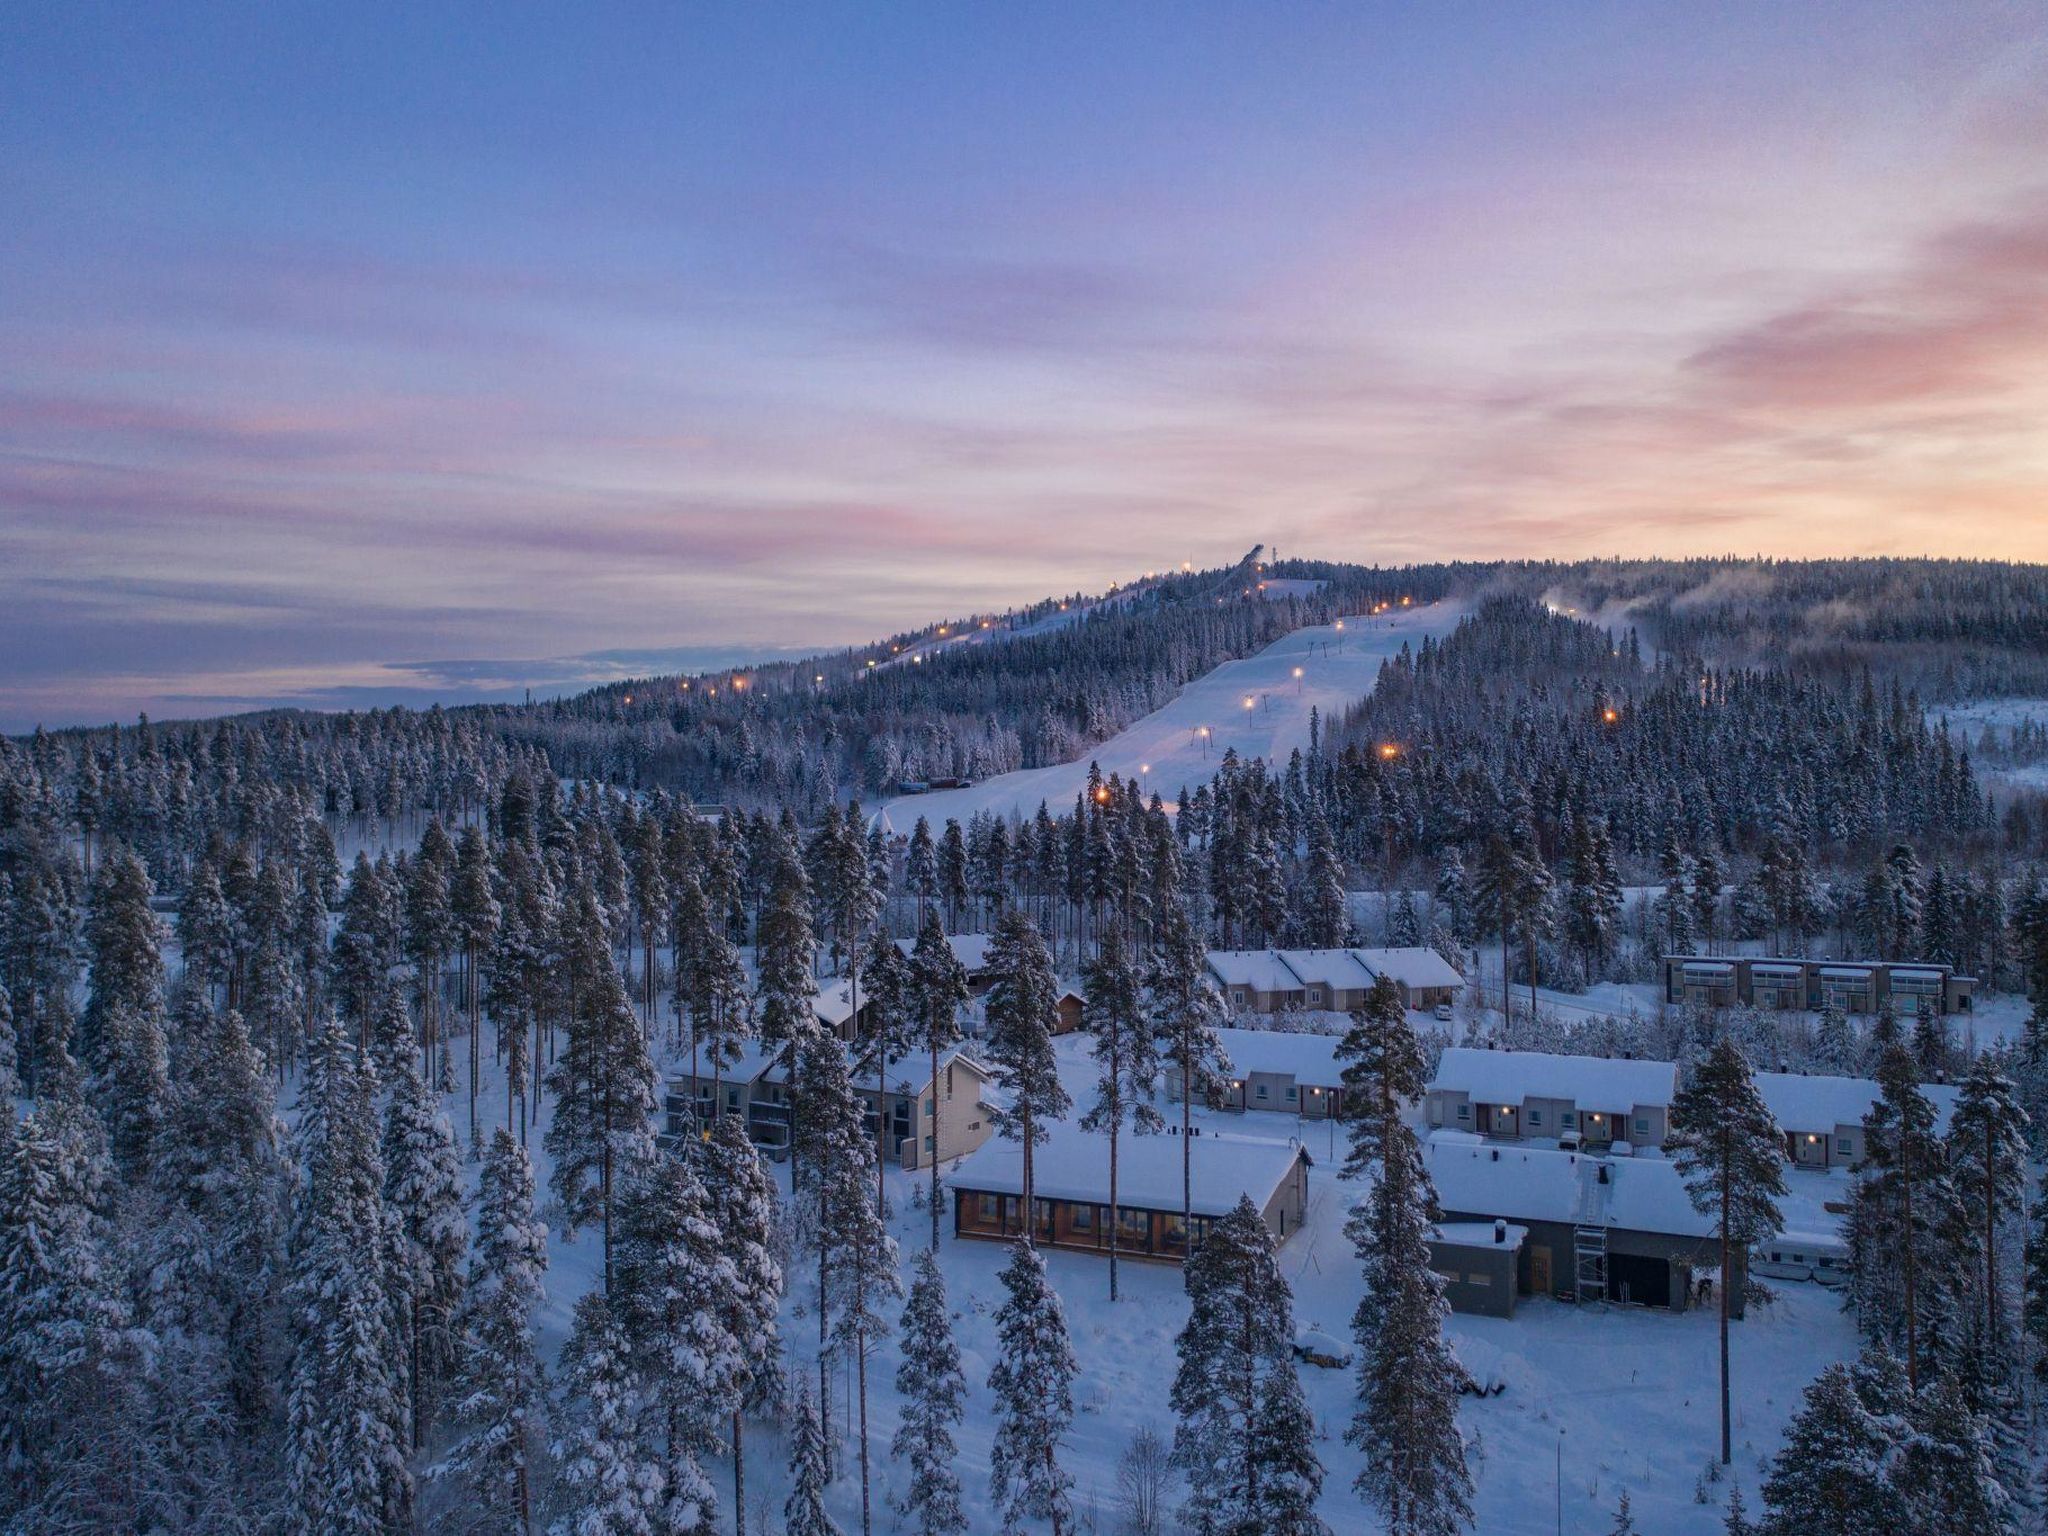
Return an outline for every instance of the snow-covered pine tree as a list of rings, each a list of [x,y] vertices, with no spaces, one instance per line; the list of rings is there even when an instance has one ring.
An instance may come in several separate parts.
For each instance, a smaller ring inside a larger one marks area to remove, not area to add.
[[[1881,1096],[1864,1120],[1866,1157],[1858,1167],[1846,1229],[1851,1277],[1850,1293],[1865,1340],[1880,1341],[1899,1356],[1915,1389],[1944,1362],[1936,1358],[1941,1343],[1954,1344],[1954,1267],[1947,1262],[1949,1240],[1962,1228],[1945,1143],[1936,1135],[1934,1107],[1918,1087],[1915,1063],[1907,1047],[1895,1040],[1884,1049],[1876,1074]]]
[[[742,1371],[737,1342],[725,1327],[733,1281],[693,1158],[656,1154],[623,1171],[615,1221],[611,1312],[628,1347],[643,1413],[644,1461],[662,1477],[664,1529],[688,1533],[707,1532],[716,1524],[716,1496],[701,1459],[721,1448],[723,1423],[739,1403]]]
[[[825,1496],[831,1480],[829,1455],[824,1430],[807,1378],[798,1377],[792,1434],[792,1486],[784,1507],[784,1536],[842,1536],[841,1530],[825,1508]]]
[[[549,1184],[563,1208],[571,1233],[580,1225],[597,1223],[603,1231],[605,1285],[608,1293],[612,1282],[613,1210],[617,1182],[623,1173],[655,1155],[650,1117],[656,1106],[657,1077],[646,1051],[645,1038],[610,954],[607,927],[594,890],[586,882],[572,897],[566,931],[573,998],[566,1042],[548,1077],[557,1099],[543,1144],[555,1163]]]
[[[1948,1131],[1949,1161],[1963,1219],[1976,1245],[1978,1310],[1982,1347],[1994,1360],[2009,1361],[2012,1354],[2004,1307],[2006,1279],[1999,1260],[1999,1233],[2019,1217],[2024,1205],[2028,1163],[2027,1132],[2030,1120],[2019,1104],[2015,1087],[1998,1057],[1986,1053],[1977,1057],[1961,1086]]]
[[[295,1536],[383,1532],[409,1521],[413,1490],[404,1452],[406,1414],[396,1344],[392,1336],[388,1246],[381,1202],[382,1181],[369,1072],[339,1024],[329,1024],[315,1045],[317,1064],[309,1070],[310,1124],[300,1126],[305,1153],[304,1183],[295,1215],[288,1296],[292,1349],[287,1385],[285,1528]]]
[[[107,1020],[114,1011],[155,1012],[160,1019],[164,1004],[163,925],[152,908],[154,889],[143,862],[124,846],[117,845],[107,848],[91,883],[84,933],[90,986],[76,1046],[82,1064],[90,1074],[104,1075],[109,1064],[105,1054]]]
[[[1898,1444],[1893,1425],[1864,1406],[1847,1365],[1832,1363],[1804,1391],[1802,1404],[1787,1425],[1784,1441],[1763,1482],[1761,1536],[1868,1536],[1874,1532],[1903,1530],[1903,1505],[1891,1483],[1891,1465]]]
[[[1629,1492],[1624,1488],[1620,1494],[1609,1536],[1638,1536],[1638,1528],[1633,1517]]]
[[[79,1147],[39,1111],[17,1121],[11,1111],[0,1129],[0,1511],[11,1530],[62,1529],[43,1524],[38,1509],[62,1481],[76,1474],[82,1441],[115,1398],[134,1347],[122,1278],[113,1262],[97,1209],[104,1177],[81,1163]]]
[[[1179,1363],[1169,1397],[1178,1419],[1173,1444],[1173,1462],[1185,1474],[1190,1492],[1181,1514],[1200,1536],[1257,1529],[1260,1515],[1259,1402],[1268,1366],[1287,1359],[1293,1340],[1291,1290],[1278,1267],[1271,1232],[1248,1195],[1213,1223],[1183,1266],[1190,1313],[1175,1343]]]
[[[1179,894],[1177,877],[1162,883],[1155,941],[1145,965],[1143,1007],[1165,1068],[1178,1081],[1181,1110],[1183,1231],[1193,1232],[1191,1110],[1196,1097],[1215,1106],[1230,1065],[1215,1029],[1223,1015],[1222,1000],[1208,976],[1205,948]]]
[[[916,1017],[916,1037],[928,1054],[932,1113],[929,1134],[932,1146],[929,1156],[931,1249],[935,1254],[939,1246],[941,1194],[938,1150],[941,1127],[941,1098],[938,1085],[940,1052],[960,1038],[959,1011],[969,997],[967,973],[932,914],[923,923],[911,958],[909,984]]]
[[[1252,1521],[1241,1529],[1265,1536],[1327,1536],[1329,1528],[1316,1512],[1325,1474],[1314,1450],[1316,1427],[1291,1359],[1283,1357],[1270,1363],[1264,1371],[1251,1437],[1254,1452],[1255,1496]]]
[[[454,938],[462,957],[462,1001],[468,1028],[468,1063],[469,1139],[472,1158],[483,1155],[478,1120],[478,1084],[481,1068],[481,967],[494,939],[502,913],[494,887],[489,844],[481,828],[473,824],[465,827],[457,846],[454,872],[450,885],[450,911]]]
[[[1735,1263],[1783,1227],[1778,1202],[1787,1195],[1781,1136],[1739,1045],[1724,1034],[1699,1063],[1672,1104],[1666,1150],[1673,1159],[1695,1209],[1712,1220],[1719,1247],[1719,1336],[1722,1465],[1732,1461],[1729,1326]]]
[[[1990,1428],[1984,1415],[1972,1406],[1969,1390],[1955,1372],[1945,1371],[1910,1403],[1906,1415],[1910,1432],[1904,1437],[1890,1481],[1905,1512],[1904,1530],[1929,1536],[1968,1531],[2000,1536],[2015,1530],[2015,1501],[2000,1480]]]
[[[545,1382],[535,1343],[535,1316],[545,1297],[543,1278],[547,1264],[547,1230],[536,1213],[534,1183],[528,1155],[503,1127],[494,1131],[481,1166],[476,1206],[476,1236],[456,1318],[455,1418],[461,1432],[444,1465],[462,1479],[469,1496],[467,1525],[478,1531],[514,1531],[524,1536],[531,1530],[534,1486],[545,1407]]]
[[[1108,1148],[1109,1237],[1107,1256],[1110,1301],[1118,1300],[1119,1154],[1122,1129],[1128,1121],[1139,1135],[1157,1132],[1164,1123],[1151,1102],[1159,1071],[1156,1043],[1145,1017],[1141,977],[1120,922],[1111,921],[1099,933],[1097,954],[1082,970],[1086,995],[1082,1020],[1093,1038],[1093,1053],[1098,1069],[1095,1100],[1080,1122],[1084,1129],[1106,1132]]]
[[[890,1453],[908,1472],[908,1483],[891,1502],[917,1536],[957,1536],[968,1528],[955,1464],[959,1453],[953,1432],[964,1416],[965,1384],[947,1306],[943,1277],[934,1251],[919,1252],[902,1321],[902,1345],[895,1385],[903,1406]]]
[[[561,1362],[568,1381],[565,1426],[551,1448],[557,1463],[561,1511],[549,1526],[549,1536],[672,1536],[663,1516],[666,1481],[659,1460],[649,1457],[642,1447],[631,1350],[602,1292],[591,1292],[577,1302],[572,1331]]]
[[[989,1112],[997,1134],[1023,1144],[1022,1211],[1033,1207],[1033,1158],[1036,1147],[1047,1140],[1050,1126],[1071,1111],[1071,1100],[1060,1080],[1052,1039],[1058,1020],[1059,988],[1052,960],[1039,926],[1021,908],[1007,908],[997,920],[986,960],[990,986],[984,1000],[987,1025],[984,1046],[987,1058],[1002,1080],[1009,1102]],[[1024,1235],[1027,1241],[1033,1237],[1028,1218]]]
[[[782,1393],[778,1316],[784,1281],[776,1250],[778,1199],[775,1186],[738,1116],[717,1116],[697,1152],[708,1212],[731,1277],[723,1299],[724,1329],[733,1346],[739,1369],[737,1398],[730,1420],[734,1478],[733,1501],[735,1536],[745,1536],[745,1414],[779,1404]]]
[[[804,1099],[811,1112],[806,1124],[819,1221],[821,1327],[829,1316],[831,1347],[850,1352],[856,1368],[857,1432],[864,1536],[871,1528],[872,1511],[868,1416],[867,1363],[874,1342],[889,1331],[885,1303],[901,1294],[896,1245],[869,1193],[877,1178],[875,1144],[867,1129],[865,1112],[847,1075],[845,1054],[836,1042],[816,1031],[801,1054]]]
[[[995,1316],[1000,1354],[988,1380],[996,1401],[996,1424],[990,1460],[992,1492],[1001,1510],[1006,1536],[1022,1530],[1027,1521],[1048,1521],[1054,1536],[1070,1529],[1072,1477],[1060,1464],[1060,1448],[1073,1417],[1072,1384],[1078,1369],[1061,1304],[1034,1243],[1018,1241],[1001,1275],[1007,1297]]]
[[[461,1160],[454,1133],[436,1096],[422,1079],[418,1062],[406,1056],[386,1107],[382,1144],[384,1207],[391,1241],[389,1278],[404,1343],[411,1448],[421,1447],[429,1419],[437,1412],[455,1353],[454,1319],[461,1292],[461,1268],[470,1230],[463,1204]]]
[[[1359,1404],[1345,1438],[1367,1456],[1354,1485],[1383,1514],[1392,1536],[1446,1536],[1470,1522],[1471,1484],[1456,1419],[1457,1369],[1442,1330],[1448,1308],[1429,1260],[1428,1235],[1437,1206],[1413,1133],[1401,1118],[1401,1105],[1421,1095],[1424,1075],[1421,1053],[1395,986],[1384,976],[1374,985],[1339,1049],[1350,1128],[1343,1177],[1371,1182],[1346,1226],[1363,1269],[1363,1293],[1352,1322],[1359,1349]]]

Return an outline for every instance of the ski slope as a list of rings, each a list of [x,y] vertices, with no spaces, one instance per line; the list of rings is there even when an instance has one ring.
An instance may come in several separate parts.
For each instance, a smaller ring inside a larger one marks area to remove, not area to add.
[[[1382,662],[1427,636],[1445,637],[1465,611],[1459,604],[1439,603],[1373,617],[1355,616],[1294,631],[1252,656],[1224,664],[1192,682],[1173,700],[1075,761],[999,775],[967,788],[896,797],[880,808],[894,831],[907,832],[922,815],[936,828],[950,818],[965,822],[979,811],[1029,818],[1043,801],[1058,813],[1085,790],[1090,762],[1099,763],[1103,773],[1138,778],[1147,792],[1156,791],[1168,800],[1212,778],[1225,751],[1282,763],[1295,748],[1307,749],[1311,711],[1330,722],[1371,691]]]

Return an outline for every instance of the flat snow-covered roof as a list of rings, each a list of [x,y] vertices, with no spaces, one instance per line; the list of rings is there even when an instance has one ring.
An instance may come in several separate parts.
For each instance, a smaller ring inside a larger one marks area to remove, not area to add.
[[[1869,1079],[1840,1076],[1758,1072],[1755,1076],[1758,1089],[1781,1130],[1796,1133],[1831,1133],[1836,1126],[1859,1124],[1881,1096],[1877,1083]],[[1923,1084],[1919,1087],[1935,1109],[1937,1131],[1945,1135],[1959,1092],[1954,1085]]]
[[[1453,1046],[1445,1050],[1429,1089],[1466,1093],[1473,1101],[1516,1106],[1529,1097],[1566,1099],[1591,1108],[1617,1109],[1670,1104],[1677,1089],[1677,1069],[1674,1063]]]
[[[1192,1201],[1195,1214],[1214,1217],[1228,1213],[1245,1194],[1262,1209],[1306,1153],[1294,1142],[1210,1133],[1188,1139],[1192,1155]],[[1061,1123],[1033,1153],[1033,1185],[1036,1198],[1106,1203],[1108,1199],[1108,1138]],[[1168,1212],[1182,1209],[1182,1138],[1170,1135],[1125,1135],[1119,1141],[1119,1203],[1125,1207]],[[994,1137],[957,1165],[948,1182],[959,1190],[1005,1194],[1022,1193],[1022,1146],[1017,1142]]]
[[[1237,1075],[1256,1073],[1291,1074],[1300,1082],[1332,1087],[1340,1081],[1342,1067],[1336,1056],[1341,1036],[1232,1028],[1218,1028],[1216,1034]]]
[[[1479,1248],[1500,1248],[1511,1251],[1519,1249],[1528,1236],[1528,1227],[1505,1222],[1501,1240],[1496,1241],[1495,1224],[1490,1222],[1444,1222],[1432,1227],[1431,1240],[1450,1245]]]
[[[1448,987],[1455,988],[1463,985],[1463,977],[1434,949],[1422,946],[1386,948],[1356,948],[1351,952],[1375,977],[1384,975],[1411,989]]]

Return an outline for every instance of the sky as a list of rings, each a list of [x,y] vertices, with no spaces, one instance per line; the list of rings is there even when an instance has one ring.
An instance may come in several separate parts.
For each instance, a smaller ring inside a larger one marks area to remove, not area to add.
[[[867,639],[922,622],[1105,585],[1158,564],[1227,564],[1249,547],[1369,562],[1622,554],[1938,554],[2048,561],[2048,10],[2037,4],[954,4],[97,6],[0,7],[0,729],[252,708],[466,699]]]

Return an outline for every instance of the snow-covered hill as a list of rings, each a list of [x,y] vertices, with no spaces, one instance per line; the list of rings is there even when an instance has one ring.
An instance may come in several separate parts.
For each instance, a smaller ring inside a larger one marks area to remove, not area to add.
[[[964,822],[979,810],[1029,817],[1043,800],[1057,813],[1085,789],[1091,760],[1105,772],[1136,778],[1169,799],[1212,778],[1225,751],[1234,748],[1240,757],[1283,761],[1292,750],[1308,746],[1311,711],[1329,722],[1371,691],[1382,662],[1427,636],[1444,637],[1465,611],[1458,605],[1441,603],[1374,616],[1357,616],[1292,632],[1251,657],[1225,664],[1189,684],[1170,704],[1141,719],[1077,761],[996,776],[968,788],[897,797],[882,807],[894,829],[905,832],[923,815],[936,827],[949,818]]]

